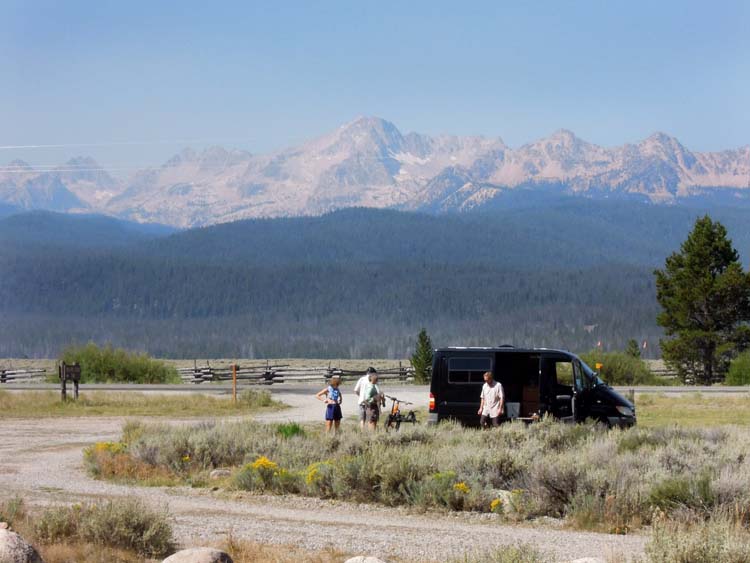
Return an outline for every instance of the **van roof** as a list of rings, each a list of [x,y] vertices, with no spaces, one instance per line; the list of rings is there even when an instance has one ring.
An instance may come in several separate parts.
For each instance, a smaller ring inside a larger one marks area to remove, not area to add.
[[[572,354],[570,351],[562,349],[557,349],[540,347],[536,348],[517,348],[510,345],[500,345],[502,346],[486,347],[466,347],[456,346],[444,347],[436,349],[435,352],[464,351],[502,352],[515,353],[538,353],[543,352],[565,354]]]

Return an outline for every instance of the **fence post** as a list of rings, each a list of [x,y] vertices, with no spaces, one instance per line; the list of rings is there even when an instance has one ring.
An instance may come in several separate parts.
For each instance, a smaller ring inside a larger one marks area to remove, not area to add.
[[[233,362],[232,369],[232,389],[233,401],[236,406],[237,399],[237,364]]]
[[[58,365],[58,370],[59,376],[61,383],[61,399],[64,403],[67,397],[66,381],[65,374],[65,361]]]

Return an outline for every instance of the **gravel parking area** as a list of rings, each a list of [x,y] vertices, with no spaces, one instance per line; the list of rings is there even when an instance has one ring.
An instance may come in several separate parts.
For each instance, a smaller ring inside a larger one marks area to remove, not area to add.
[[[394,556],[411,561],[440,561],[476,550],[487,550],[500,545],[528,543],[551,554],[560,562],[584,557],[607,558],[620,561],[642,554],[646,537],[641,535],[618,536],[565,530],[550,522],[528,525],[502,525],[494,515],[451,513],[414,514],[406,510],[296,497],[257,496],[245,494],[235,496],[205,489],[131,487],[90,479],[82,468],[81,449],[95,441],[118,439],[124,418],[12,419],[4,421],[0,451],[0,499],[20,495],[33,505],[121,496],[140,497],[153,506],[168,506],[173,516],[177,537],[185,546],[218,542],[231,531],[234,537],[261,542],[298,545],[313,549],[332,546],[355,555],[363,550],[386,559]],[[289,404],[291,409],[264,414],[263,420],[323,421],[323,407],[313,398],[318,386],[273,389],[274,397]],[[388,388],[384,389],[423,408],[428,403],[424,388]],[[344,392],[344,414],[350,416],[356,414],[356,402],[348,387]],[[356,421],[347,419],[344,427],[355,429]],[[195,424],[196,420],[171,422],[177,424]]]

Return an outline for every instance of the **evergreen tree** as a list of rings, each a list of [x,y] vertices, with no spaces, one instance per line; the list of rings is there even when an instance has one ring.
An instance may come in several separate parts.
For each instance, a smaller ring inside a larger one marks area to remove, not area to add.
[[[433,349],[431,339],[423,327],[419,333],[417,339],[416,349],[411,359],[412,366],[414,367],[415,372],[414,376],[417,383],[427,383],[430,378],[430,371],[432,367],[433,357]]]
[[[641,352],[638,343],[635,339],[630,339],[627,344],[626,354],[635,358],[641,358]]]
[[[656,270],[657,299],[663,310],[656,319],[670,338],[662,340],[661,346],[664,359],[684,380],[707,384],[724,376],[730,358],[750,341],[747,323],[750,318],[750,278],[743,270],[739,262],[739,257],[723,225],[705,216],[696,221],[694,228],[679,250],[667,258],[664,270]]]

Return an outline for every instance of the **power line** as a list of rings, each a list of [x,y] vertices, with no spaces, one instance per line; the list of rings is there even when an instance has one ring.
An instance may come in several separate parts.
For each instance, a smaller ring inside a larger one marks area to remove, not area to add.
[[[0,145],[0,150],[42,149],[51,148],[89,148],[117,146],[153,145],[166,144],[200,144],[226,142],[242,143],[250,141],[246,139],[215,138],[217,139],[200,139],[166,140],[134,141],[113,141],[82,143],[37,144],[19,145]]]

